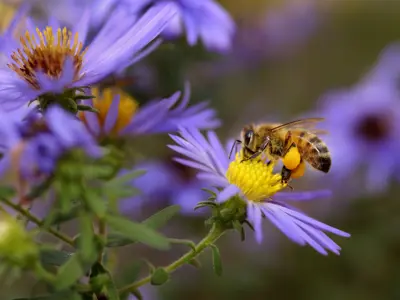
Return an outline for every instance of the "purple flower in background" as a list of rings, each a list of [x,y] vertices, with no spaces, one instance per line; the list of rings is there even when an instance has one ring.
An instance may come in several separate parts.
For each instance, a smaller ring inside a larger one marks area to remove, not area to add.
[[[345,180],[348,186],[353,183],[358,190],[379,191],[385,189],[393,177],[399,178],[398,171],[400,164],[400,141],[399,137],[400,127],[400,106],[399,91],[393,84],[377,81],[367,81],[359,85],[330,93],[322,97],[319,109],[319,114],[327,119],[323,127],[330,133],[324,138],[331,152],[333,162],[331,172],[339,181],[342,186]],[[360,167],[366,168],[366,182],[360,182]]]
[[[176,161],[199,171],[198,178],[207,181],[210,185],[222,189],[218,194],[217,201],[222,203],[235,195],[240,195],[247,203],[247,218],[254,226],[257,241],[261,242],[263,237],[262,230],[262,220],[264,215],[268,219],[293,241],[301,245],[309,245],[322,254],[326,255],[328,250],[339,255],[340,247],[327,236],[324,231],[348,238],[349,234],[320,222],[309,217],[288,205],[286,201],[301,201],[315,198],[326,194],[327,191],[299,193],[290,193],[280,192],[285,186],[281,184],[280,175],[273,174],[273,164],[266,165],[263,160],[252,160],[242,161],[240,155],[236,155],[236,159],[231,161],[227,158],[231,144],[224,148],[215,133],[211,131],[207,133],[207,139],[197,130],[189,130],[181,129],[181,136],[170,135],[177,145],[169,145],[171,149],[185,156],[187,158],[175,158]]]
[[[185,31],[188,44],[191,46],[197,44],[198,40],[202,40],[206,48],[213,51],[224,52],[230,49],[231,45],[231,41],[235,31],[235,26],[234,22],[228,13],[223,8],[220,4],[213,0],[125,0],[120,1],[128,6],[133,14],[141,14],[148,7],[155,7],[169,3],[174,6],[174,8],[177,13],[166,29],[164,30],[163,35],[167,37],[176,37],[180,35]]]
[[[97,114],[90,112],[81,112],[80,117],[84,122],[90,131],[97,137],[112,136],[122,136],[127,135],[131,136],[160,133],[175,132],[180,126],[185,127],[191,127],[201,129],[209,129],[214,128],[220,125],[220,121],[215,116],[215,111],[207,107],[208,103],[204,102],[188,107],[188,103],[190,98],[190,87],[187,83],[183,94],[178,91],[168,98],[160,100],[155,100],[145,105],[139,109],[137,104],[134,99],[121,90],[117,89],[108,88],[101,91],[95,89],[93,94],[97,97],[91,101],[92,106],[98,110]],[[179,100],[182,95],[181,102]]]
[[[83,49],[87,36],[90,17],[90,10],[83,11],[80,21],[76,24],[71,32],[66,29],[47,27],[41,31],[35,29],[32,22],[28,22],[28,32],[22,39],[20,49],[15,49],[8,61],[9,69],[0,69],[0,104],[5,109],[13,109],[21,106],[46,93],[62,94],[67,89],[72,89],[95,84],[108,75],[129,66],[148,53],[148,49],[141,51],[162,32],[175,13],[174,5],[164,4],[148,9],[139,20],[134,19],[128,16],[123,9],[115,10],[103,27],[87,48]],[[40,41],[43,45],[33,42],[33,40]],[[51,23],[57,23],[53,19]]]
[[[265,47],[266,51],[273,54],[280,53],[293,50],[292,47],[308,39],[316,30],[321,20],[318,15],[317,6],[315,1],[293,1],[276,9],[268,10],[264,22],[264,31],[266,44]]]
[[[140,190],[140,195],[133,198],[122,201],[121,205],[122,211],[133,211],[137,212],[141,207],[149,206],[166,203],[171,204],[177,204],[181,206],[184,213],[189,214],[197,214],[194,208],[198,202],[206,200],[210,195],[201,189],[205,185],[193,175],[192,169],[187,167],[170,161],[155,160],[153,161],[147,161],[139,164],[134,168],[140,170],[145,170],[146,173],[133,181],[132,185]]]
[[[53,171],[59,158],[69,150],[75,148],[81,148],[89,155],[93,157],[99,157],[101,154],[101,150],[83,124],[72,115],[57,106],[51,106],[44,116],[34,111],[23,108],[10,112],[0,111],[0,150],[3,155],[0,161],[0,174],[3,174],[11,167],[17,170],[23,179],[34,179],[43,174],[48,175]]]

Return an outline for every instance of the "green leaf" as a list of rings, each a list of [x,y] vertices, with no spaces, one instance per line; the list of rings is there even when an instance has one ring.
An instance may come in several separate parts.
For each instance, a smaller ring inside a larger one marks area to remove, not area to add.
[[[117,177],[109,181],[106,185],[107,186],[119,186],[127,184],[131,185],[131,181],[139,177],[144,175],[146,172],[146,170],[135,170],[122,175]]]
[[[54,293],[56,294],[49,295],[45,295],[36,297],[24,298],[16,298],[12,300],[67,300],[65,299],[72,300],[82,300],[82,298],[77,292],[69,291],[65,291],[67,292]]]
[[[63,223],[71,220],[77,218],[78,214],[78,213],[82,208],[82,206],[83,205],[79,204],[74,206],[68,212],[64,212],[64,213],[60,210],[52,210],[49,215],[48,215],[44,221],[44,227],[47,228],[53,225],[59,225]]]
[[[93,263],[97,259],[98,253],[97,245],[94,238],[94,234],[92,221],[92,217],[88,214],[82,211],[79,216],[80,226],[80,234],[78,239],[77,244],[80,251],[79,253],[82,261],[87,262],[89,264]]]
[[[221,276],[222,274],[222,264],[220,254],[220,252],[217,246],[213,244],[209,246],[211,246],[213,263],[214,273],[215,271],[216,275]]]
[[[106,203],[103,198],[98,195],[95,191],[90,189],[86,189],[84,193],[84,198],[86,203],[88,207],[94,214],[100,218],[102,218],[105,216],[107,208]]]
[[[142,268],[142,261],[135,261],[126,268],[124,268],[123,273],[120,277],[118,281],[118,285],[120,286],[124,286],[135,281],[139,278],[140,272]]]
[[[105,296],[106,299],[111,300],[119,300],[119,294],[117,289],[114,283],[111,275],[107,269],[103,265],[96,263],[93,267],[90,281],[91,285],[96,292],[100,294]]]
[[[13,187],[9,186],[0,186],[0,197],[8,198],[12,197],[15,193],[15,189]]]
[[[159,233],[150,228],[150,227],[143,224],[136,223],[122,217],[118,216],[113,216],[109,215],[107,218],[107,222],[109,226],[126,237],[130,239],[147,245],[158,249],[163,250],[169,249],[169,244],[168,239]]]
[[[189,247],[194,251],[196,251],[196,245],[193,241],[184,239],[174,239],[170,238],[169,241],[172,244],[180,244],[185,245]]]
[[[158,268],[152,273],[151,278],[151,283],[152,285],[156,285],[158,286],[163,284],[167,282],[168,281],[170,276],[169,273],[162,268]]]
[[[135,296],[138,300],[143,300],[143,297],[140,291],[138,290],[134,290],[130,292],[132,293],[131,294]]]
[[[110,233],[109,235],[108,233],[106,247],[120,247],[128,245],[136,242],[122,234],[118,233]]]
[[[188,263],[196,268],[201,268],[201,264],[200,261],[195,258],[193,259],[191,259]]]
[[[167,207],[160,211],[156,213],[142,222],[144,224],[153,229],[157,229],[161,228],[174,216],[180,211],[181,207],[178,205],[173,205],[168,207]]]
[[[63,265],[59,268],[58,273],[56,279],[55,285],[54,285],[57,290],[63,290],[68,288],[73,285],[86,273],[82,266],[81,265],[79,258],[77,254],[75,254]]]
[[[41,249],[40,250],[40,256],[41,264],[45,266],[53,265],[56,266],[60,266],[66,263],[68,260],[74,254],[69,252],[58,250],[50,248],[43,248]]]
[[[141,223],[152,229],[158,229],[164,226],[168,221],[170,219],[180,211],[180,205],[172,205],[156,213]],[[116,232],[114,232],[109,234],[108,233],[106,247],[119,247],[128,245],[137,242],[137,240],[133,240],[125,234]]]

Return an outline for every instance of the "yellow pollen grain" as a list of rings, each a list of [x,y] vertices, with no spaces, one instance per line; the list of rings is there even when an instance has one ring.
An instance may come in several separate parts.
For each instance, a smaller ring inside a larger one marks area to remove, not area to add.
[[[229,183],[236,185],[249,201],[259,202],[267,200],[273,195],[287,186],[288,185],[282,183],[280,174],[273,174],[273,164],[267,165],[262,159],[252,159],[243,161],[238,153],[235,160],[230,163],[226,175]]]
[[[121,130],[129,124],[138,108],[138,104],[135,99],[121,89],[117,88],[106,88],[101,90],[101,91],[97,88],[93,88],[92,93],[96,98],[93,99],[93,107],[98,110],[97,116],[101,127],[103,127],[112,102],[119,94],[120,100],[118,110],[118,116],[115,124],[112,129],[110,133],[111,135],[115,135]],[[83,113],[80,113],[80,117],[85,123],[86,121]]]
[[[73,34],[65,28],[59,29],[54,33],[52,27],[47,27],[42,32],[36,28],[36,35],[26,31],[24,35],[20,37],[21,47],[12,53],[11,57],[13,62],[7,65],[23,79],[29,83],[35,89],[40,89],[36,74],[37,72],[41,72],[52,78],[59,78],[62,74],[64,63],[68,57],[71,59],[74,67],[74,80],[78,80],[81,76],[80,72],[86,50],[82,51],[83,45],[79,40],[78,33]]]

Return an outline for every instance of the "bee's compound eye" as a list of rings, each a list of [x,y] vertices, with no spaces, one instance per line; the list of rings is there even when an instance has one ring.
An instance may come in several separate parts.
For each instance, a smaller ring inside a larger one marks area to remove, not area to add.
[[[248,130],[245,134],[244,138],[244,142],[247,146],[251,141],[252,139],[254,134],[253,130]]]

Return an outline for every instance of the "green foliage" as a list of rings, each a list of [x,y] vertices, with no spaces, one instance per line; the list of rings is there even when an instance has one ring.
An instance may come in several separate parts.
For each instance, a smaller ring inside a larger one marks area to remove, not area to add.
[[[84,269],[78,254],[74,254],[68,259],[66,263],[61,266],[58,270],[58,275],[57,273],[56,279],[54,283],[55,290],[64,290],[72,286],[82,277],[86,274],[87,270]]]
[[[213,244],[211,246],[212,253],[213,267],[215,273],[219,276],[223,275],[222,274],[222,263],[220,255],[220,252],[217,246]]]
[[[104,297],[109,300],[120,300],[119,296],[118,291],[115,285],[111,274],[106,270],[104,266],[97,262],[92,268],[90,278],[90,283],[92,287],[95,294],[100,295]]]
[[[155,269],[151,276],[151,284],[156,286],[161,285],[165,283],[169,280],[169,273],[162,268],[159,268]]]
[[[159,233],[158,233],[151,228],[143,224],[137,223],[129,220],[120,216],[116,216],[108,215],[106,218],[107,224],[113,229],[118,232],[122,235],[127,238],[150,246],[161,250],[165,250],[169,249],[169,243],[168,239]]]
[[[161,228],[166,225],[169,220],[177,214],[180,210],[180,206],[176,205],[172,205],[156,213],[145,220],[141,223],[147,227],[155,230]],[[119,247],[129,245],[138,241],[130,238],[125,234],[114,232],[107,235],[107,247]]]
[[[41,264],[45,266],[60,266],[64,264],[70,259],[73,254],[73,253],[55,249],[47,247],[42,247],[39,252]]]

